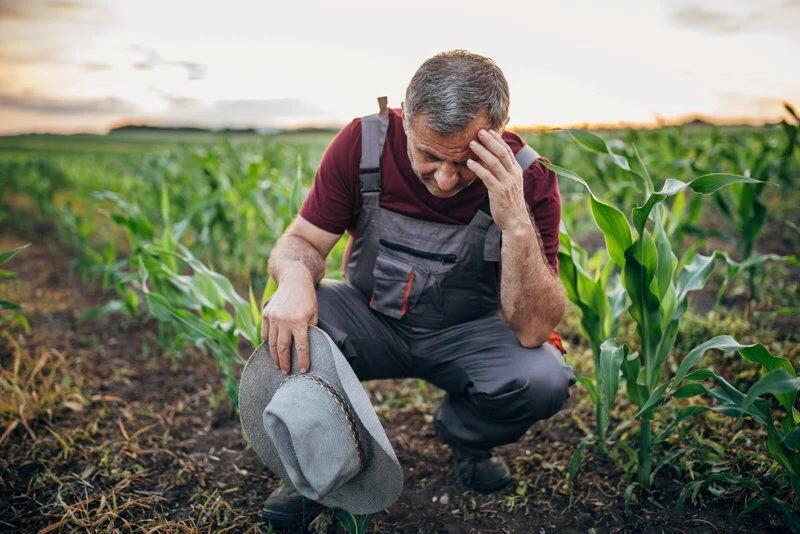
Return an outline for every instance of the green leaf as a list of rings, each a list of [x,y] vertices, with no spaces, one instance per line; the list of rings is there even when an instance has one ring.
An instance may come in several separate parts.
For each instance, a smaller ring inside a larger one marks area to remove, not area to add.
[[[2,264],[14,257],[18,253],[31,245],[31,242],[22,246],[0,253],[0,264]]]
[[[577,378],[577,382],[582,385],[586,388],[591,400],[594,405],[598,405],[600,401],[597,390],[593,381],[589,377],[579,376]]]
[[[0,270],[0,279],[9,280],[14,280],[18,279],[18,275],[15,273],[8,271],[4,270]]]
[[[714,372],[708,369],[699,369],[685,376],[684,380],[703,380],[712,378],[716,376]]]
[[[611,408],[615,402],[619,384],[620,367],[629,350],[628,345],[617,346],[616,339],[612,338],[602,342],[599,358],[599,363],[598,376],[600,383],[600,402],[609,409],[603,412],[607,418]],[[608,420],[603,422],[602,428],[607,427]]]
[[[580,466],[581,458],[585,449],[590,443],[594,443],[595,439],[594,435],[586,435],[581,441],[577,447],[571,458],[567,468],[567,476],[569,480],[574,482],[576,476]]]
[[[762,376],[776,369],[781,369],[789,375],[793,377],[797,374],[791,363],[787,359],[779,357],[773,356],[764,345],[760,344],[750,345],[739,349],[739,354],[748,360],[761,364],[762,368]],[[790,391],[786,392],[780,392],[774,395],[787,411],[791,411],[797,395],[797,391]]]
[[[679,272],[676,283],[676,299],[679,301],[685,298],[688,292],[702,289],[705,286],[713,271],[715,255],[705,256],[700,254],[696,254],[691,262],[683,267]]]
[[[666,389],[670,382],[665,382],[651,392],[645,403],[641,407],[636,414],[636,417],[641,417],[648,413],[656,406],[662,403],[667,398]]]
[[[625,263],[625,252],[633,242],[633,238],[630,227],[623,213],[618,209],[599,200],[593,193],[585,180],[573,172],[549,163],[543,162],[543,165],[563,177],[574,181],[582,185],[590,195],[593,216],[596,223],[604,235],[609,254],[616,263],[622,267]]]
[[[15,309],[19,309],[20,305],[16,303],[5,300],[0,300],[0,309],[10,310]]]
[[[677,386],[684,378],[690,370],[709,349],[717,349],[725,351],[738,350],[745,347],[740,345],[735,339],[727,335],[721,335],[707,341],[691,350],[683,360],[675,376],[671,382]]]
[[[606,143],[602,138],[591,132],[586,130],[571,130],[566,130],[573,138],[576,142],[593,152],[601,154],[606,153],[607,151]]]
[[[788,433],[786,433],[781,443],[786,447],[796,452],[800,449],[800,425],[793,427]]]
[[[690,383],[682,386],[672,393],[672,397],[683,398],[688,398],[707,393],[708,389],[701,384],[695,383]]]
[[[693,178],[688,184],[694,192],[702,194],[710,194],[728,185],[735,183],[747,183],[756,184],[761,182],[756,179],[738,175],[722,173],[712,173]]]
[[[789,394],[796,395],[800,388],[800,379],[791,375],[783,369],[777,368],[762,376],[747,392],[747,397],[742,408],[746,410],[749,405],[753,403],[755,398],[763,395],[769,393],[780,399],[779,395],[784,394]],[[792,409],[790,403],[786,409]]]

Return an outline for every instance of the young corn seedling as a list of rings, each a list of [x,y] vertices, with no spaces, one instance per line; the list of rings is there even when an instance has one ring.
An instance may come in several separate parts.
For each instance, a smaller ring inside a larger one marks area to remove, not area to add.
[[[678,262],[664,224],[668,214],[661,202],[688,188],[696,193],[709,194],[727,185],[739,182],[756,182],[752,178],[726,174],[713,174],[696,177],[686,182],[670,179],[665,180],[660,190],[651,193],[649,176],[644,177],[646,199],[641,205],[630,210],[630,222],[621,210],[598,199],[584,180],[573,172],[554,165],[546,164],[562,177],[575,181],[584,187],[589,194],[594,220],[604,236],[610,258],[621,270],[623,288],[630,302],[629,313],[635,323],[640,345],[637,355],[630,354],[621,359],[622,372],[625,377],[628,397],[638,406],[645,406],[653,393],[660,385],[666,360],[675,342],[680,321],[688,306],[688,293],[705,286],[714,265],[714,256],[703,256],[690,249]],[[645,488],[650,489],[653,465],[652,410],[640,410],[640,427],[637,474],[638,483]],[[630,165],[620,155],[613,159],[621,165]],[[592,141],[597,146],[604,141],[598,137]]]
[[[787,525],[795,532],[800,531],[800,444],[800,413],[794,405],[800,388],[800,380],[789,359],[774,356],[762,344],[742,345],[730,336],[723,335],[715,337],[692,350],[682,362],[675,376],[656,389],[639,412],[645,412],[671,397],[688,398],[702,395],[714,404],[710,406],[692,405],[683,408],[676,419],[661,433],[666,436],[680,423],[699,413],[711,410],[735,418],[747,417],[763,426],[767,433],[766,449],[779,468],[778,485],[788,494],[794,493],[789,502],[767,492],[759,482],[727,473],[715,473],[706,478],[689,483],[680,495],[679,506],[690,494],[695,495],[701,486],[717,481],[747,486],[759,495],[741,513],[745,514],[764,504],[772,504],[783,516]],[[760,379],[745,392],[741,392],[711,369],[691,370],[709,349],[737,351],[740,356],[761,366]],[[772,407],[765,396],[772,396],[784,412],[779,424],[775,424]],[[701,382],[710,381],[719,386],[711,389]]]
[[[4,323],[16,322],[24,328],[26,332],[30,332],[30,327],[26,318],[19,312],[20,304],[4,299],[0,299],[0,310],[10,312],[10,316],[0,315],[0,326]],[[8,261],[31,244],[27,244],[22,246],[0,253],[0,265]],[[16,274],[12,272],[0,269],[0,279],[7,280],[13,280],[18,278]]]
[[[619,326],[618,318],[624,312],[626,305],[626,296],[616,273],[612,274],[615,265],[609,261],[605,251],[598,251],[589,259],[585,250],[571,238],[562,223],[560,235],[559,266],[559,276],[566,290],[567,296],[576,307],[581,317],[580,324],[581,333],[589,340],[594,357],[595,367],[594,381],[588,377],[579,377],[578,381],[587,389],[590,398],[596,408],[596,418],[597,438],[601,451],[605,451],[610,412],[615,400],[619,382],[619,362],[614,363],[617,353],[600,348],[605,340],[616,337]]]

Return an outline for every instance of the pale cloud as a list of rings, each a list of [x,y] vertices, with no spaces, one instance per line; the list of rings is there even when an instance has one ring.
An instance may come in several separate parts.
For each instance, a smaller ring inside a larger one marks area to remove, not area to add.
[[[0,94],[0,108],[4,108],[21,111],[47,114],[68,115],[75,115],[98,114],[104,115],[136,112],[138,108],[133,104],[116,97],[86,99],[68,98],[57,98],[36,94],[32,92],[26,92],[21,94]]]
[[[324,122],[327,117],[324,110],[315,104],[295,98],[257,99],[226,99],[208,102],[203,102],[196,99],[168,94],[155,90],[162,96],[168,105],[164,111],[150,115],[150,121],[162,124],[191,124],[206,127],[216,128],[229,126],[236,127],[273,127],[291,124],[314,122]]]
[[[723,34],[741,32],[783,32],[791,36],[797,37],[797,29],[800,25],[800,2],[793,0],[767,1],[763,0],[715,1],[711,0],[702,3],[694,2],[689,3],[683,2],[669,4],[672,10],[669,14],[669,19],[681,27],[687,27],[710,32]]]
[[[0,23],[32,23],[63,22],[67,19],[85,21],[96,20],[103,15],[104,9],[102,5],[95,2],[40,0],[0,0]]]
[[[132,65],[133,69],[149,71],[153,70],[161,65],[173,66],[185,69],[189,80],[200,80],[204,78],[207,68],[203,63],[184,60],[171,60],[163,59],[157,51],[151,48],[134,45],[130,47],[131,51],[143,54],[146,56]]]

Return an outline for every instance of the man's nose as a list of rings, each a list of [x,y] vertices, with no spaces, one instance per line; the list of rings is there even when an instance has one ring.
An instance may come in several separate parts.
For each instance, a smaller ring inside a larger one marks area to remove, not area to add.
[[[446,162],[440,165],[434,176],[438,186],[441,190],[446,191],[450,190],[458,184],[459,178],[458,168],[454,165]]]

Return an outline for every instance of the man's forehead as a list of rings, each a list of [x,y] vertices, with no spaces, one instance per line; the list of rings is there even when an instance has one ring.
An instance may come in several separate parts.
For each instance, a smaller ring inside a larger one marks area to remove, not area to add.
[[[427,127],[421,118],[415,118],[414,123],[411,127],[411,139],[416,149],[438,157],[443,157],[457,158],[461,156],[469,157],[471,153],[469,146],[470,141],[476,139],[480,129],[489,129],[491,125],[486,117],[476,117],[461,131],[451,134],[441,134]]]

